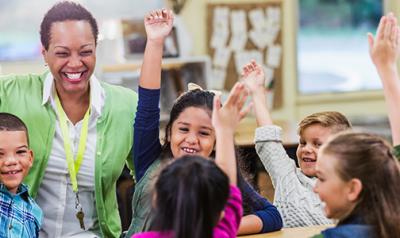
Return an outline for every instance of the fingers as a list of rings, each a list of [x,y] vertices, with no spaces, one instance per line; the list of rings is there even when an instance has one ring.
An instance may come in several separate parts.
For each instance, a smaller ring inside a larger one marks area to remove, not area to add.
[[[212,118],[215,118],[216,116],[216,115],[220,109],[221,107],[221,102],[220,95],[215,95],[213,99],[213,103]]]
[[[240,116],[240,120],[241,120],[249,113],[253,106],[253,103],[249,103],[244,109],[240,111],[239,116]]]
[[[225,104],[226,105],[235,105],[237,103],[241,96],[241,94],[244,89],[244,85],[241,83],[237,82],[233,87],[231,90],[231,91]]]
[[[157,22],[173,20],[174,17],[173,16],[172,10],[168,10],[164,8],[163,9],[159,9],[153,10],[150,12],[145,16],[145,20],[153,22]]]
[[[369,49],[371,50],[373,48],[374,42],[374,35],[373,37],[372,33],[368,32],[367,34],[368,40]]]
[[[376,36],[378,39],[382,39],[384,38],[384,34],[386,23],[386,16],[382,16],[378,26]]]

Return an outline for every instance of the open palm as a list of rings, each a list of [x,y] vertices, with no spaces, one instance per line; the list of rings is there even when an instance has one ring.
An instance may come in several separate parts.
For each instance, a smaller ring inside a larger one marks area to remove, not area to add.
[[[255,61],[250,61],[252,62],[248,64],[243,67],[242,74],[242,80],[243,82],[251,93],[255,92],[257,90],[264,89],[265,79],[265,75],[263,70],[261,66],[256,63]]]
[[[159,10],[155,10],[149,13],[145,16],[144,23],[148,40],[164,40],[165,38],[170,32],[172,28],[173,24],[173,14],[171,10],[161,9]]]

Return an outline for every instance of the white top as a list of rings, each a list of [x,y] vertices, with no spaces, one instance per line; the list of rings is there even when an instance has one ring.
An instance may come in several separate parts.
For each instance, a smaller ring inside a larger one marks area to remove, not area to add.
[[[265,168],[271,177],[274,188],[275,188],[274,203],[281,215],[284,223],[284,227],[302,227],[306,226],[331,224],[334,222],[324,216],[323,205],[317,194],[313,192],[313,188],[316,182],[316,178],[307,177],[300,169],[296,167],[295,161],[288,156],[282,144],[281,137],[281,128],[277,126],[271,125],[257,128],[255,134],[255,140],[256,150]]]
[[[96,121],[101,114],[101,111],[104,104],[104,92],[98,80],[93,75],[90,80],[90,93],[91,111],[89,119],[87,141],[83,159],[80,169],[77,175],[79,198],[84,214],[84,220],[86,231],[81,229],[79,221],[76,217],[75,200],[75,193],[73,192],[68,171],[61,128],[58,116],[56,118],[55,134],[48,162],[42,183],[39,188],[36,200],[44,213],[43,225],[39,235],[42,237],[100,237],[100,229],[95,204],[95,184],[94,175],[95,171],[96,131]],[[56,94],[53,77],[50,72],[45,79],[43,90],[43,104],[50,103],[56,113],[55,95]],[[75,160],[78,149],[82,120],[74,125],[68,120],[68,126],[72,150]]]

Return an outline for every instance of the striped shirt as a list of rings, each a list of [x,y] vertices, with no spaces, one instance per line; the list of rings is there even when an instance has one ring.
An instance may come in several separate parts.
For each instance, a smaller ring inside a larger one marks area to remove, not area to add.
[[[25,185],[21,184],[16,194],[11,194],[8,190],[5,185],[1,183],[0,186],[0,238],[11,238],[38,237],[39,230],[41,226],[43,214],[41,209],[31,197],[29,196],[27,187]]]

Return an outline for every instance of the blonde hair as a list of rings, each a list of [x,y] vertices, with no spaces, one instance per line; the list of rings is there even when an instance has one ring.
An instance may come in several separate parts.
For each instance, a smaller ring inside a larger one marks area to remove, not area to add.
[[[324,127],[332,129],[332,133],[335,133],[346,130],[351,128],[351,124],[345,116],[339,112],[333,111],[326,111],[322,112],[314,113],[306,117],[299,123],[298,134],[301,135],[307,127],[312,126],[310,125],[318,124]]]
[[[366,223],[374,228],[375,236],[384,238],[395,237],[400,237],[400,200],[398,197],[400,193],[400,166],[397,158],[393,155],[391,146],[384,140],[377,136],[366,133],[348,132],[340,132],[328,140],[321,149],[322,153],[331,155],[336,161],[336,166],[335,170],[343,181],[348,181],[354,178],[360,179],[362,186],[362,190],[357,201],[355,208],[349,212],[349,216],[353,215],[361,217]]]

